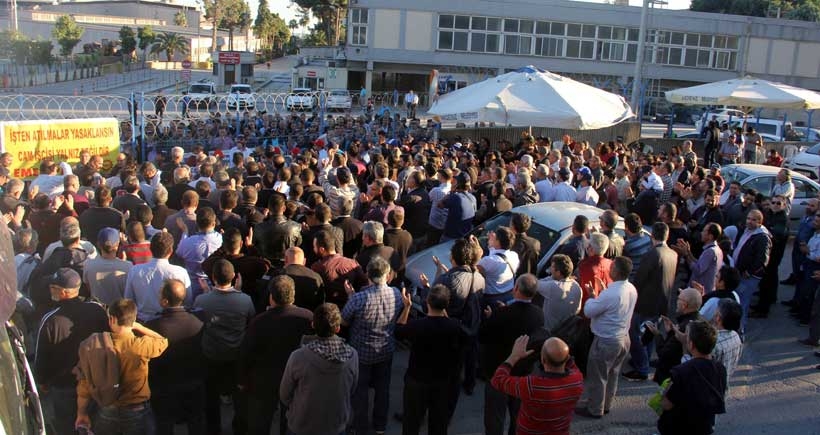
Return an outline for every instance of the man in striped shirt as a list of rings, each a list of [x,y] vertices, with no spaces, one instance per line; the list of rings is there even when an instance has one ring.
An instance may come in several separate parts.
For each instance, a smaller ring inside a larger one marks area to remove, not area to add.
[[[571,358],[568,345],[558,337],[550,338],[544,342],[540,352],[540,361],[543,369],[524,377],[511,376],[512,367],[521,360],[532,354],[535,350],[527,350],[529,336],[523,335],[516,340],[510,355],[497,369],[491,381],[493,387],[521,400],[521,406],[518,413],[516,428],[516,435],[538,434],[543,435],[552,435],[569,434],[574,409],[583,391],[583,377]]]

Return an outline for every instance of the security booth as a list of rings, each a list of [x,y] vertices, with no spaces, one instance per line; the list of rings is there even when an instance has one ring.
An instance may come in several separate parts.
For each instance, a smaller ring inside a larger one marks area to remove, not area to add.
[[[302,64],[302,62],[292,69],[292,88],[307,88],[315,90],[332,89],[348,89],[348,70],[341,62],[324,60],[316,60]]]
[[[238,83],[249,84],[253,82],[254,70],[254,66],[256,62],[256,55],[252,52],[226,51],[220,51],[212,54],[213,68],[213,75],[217,76],[216,85],[220,87],[227,86]]]

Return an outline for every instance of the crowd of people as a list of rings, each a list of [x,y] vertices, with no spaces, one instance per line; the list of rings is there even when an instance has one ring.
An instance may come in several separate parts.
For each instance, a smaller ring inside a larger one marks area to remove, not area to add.
[[[627,147],[620,139],[594,144],[563,137],[560,142],[523,135],[518,142],[435,138],[433,125],[383,115],[373,136],[346,136],[352,130],[371,128],[345,117],[326,119],[264,115],[251,119],[247,113],[238,128],[217,118],[169,128],[171,136],[193,134],[198,146],[155,151],[144,163],[125,153],[105,172],[102,157],[83,152],[76,166],[45,159],[31,183],[8,177],[13,155],[0,155],[0,211],[14,235],[19,297],[14,321],[25,333],[51,433],[70,434],[80,427],[99,433],[173,433],[174,424],[186,423],[190,434],[219,434],[225,426],[220,414],[231,405],[233,434],[268,434],[278,414],[280,434],[384,434],[393,408],[405,434],[418,434],[426,417],[429,434],[446,434],[462,394],[473,395],[482,381],[486,434],[568,433],[574,415],[601,420],[613,409],[619,378],[639,382],[651,379],[663,387],[658,428],[661,433],[713,433],[716,414],[724,413],[728,381],[739,363],[748,317],[765,317],[778,298],[778,271],[789,235],[788,215],[795,192],[788,170],[781,170],[772,192],[758,192],[724,180],[717,162],[704,167],[688,140],[665,155]],[[806,345],[819,346],[820,301],[814,296],[820,280],[820,216],[813,198],[799,227],[792,257],[794,297],[783,301],[809,330]],[[571,235],[539,271],[543,242],[529,235],[531,216],[513,207],[558,201],[578,202],[603,209],[595,225],[583,214],[574,219]],[[434,257],[436,276],[405,277],[406,257],[443,241],[452,241],[449,259]],[[410,348],[401,406],[390,402],[391,368],[401,345]],[[473,231],[490,217],[511,210],[509,225],[492,229],[481,243]],[[277,142],[278,132],[322,132]]]

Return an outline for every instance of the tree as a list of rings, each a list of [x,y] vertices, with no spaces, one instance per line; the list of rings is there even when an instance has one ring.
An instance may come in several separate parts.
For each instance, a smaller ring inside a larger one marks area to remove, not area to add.
[[[120,53],[130,59],[135,51],[137,46],[136,35],[133,29],[127,26],[123,26],[119,31],[120,41],[121,46],[120,49]]]
[[[52,35],[60,46],[60,53],[64,56],[69,56],[80,41],[85,28],[79,26],[73,17],[69,15],[63,15],[56,20],[54,28],[52,30]]]
[[[178,34],[169,32],[167,33],[161,33],[157,35],[154,43],[151,49],[151,53],[165,53],[168,61],[172,61],[175,53],[178,52],[184,54],[188,54],[190,51],[190,43],[188,39]]]
[[[150,25],[146,25],[146,26],[138,28],[137,36],[139,40],[138,46],[143,52],[143,59],[147,58],[146,52],[153,44],[156,39],[156,35]]]
[[[233,42],[235,29],[244,30],[251,26],[250,10],[248,4],[243,0],[216,0],[222,2],[222,16],[219,22],[219,27],[228,30],[229,34],[229,50],[233,50]]]
[[[690,9],[694,11],[764,17],[769,16],[779,16],[787,19],[791,19],[816,22],[820,21],[820,0],[692,0]]]
[[[807,2],[786,13],[785,17],[789,19],[807,21],[816,22],[820,22],[820,2]]]
[[[206,21],[210,22],[212,26],[211,54],[217,51],[217,31],[223,15],[224,5],[223,6],[224,0],[203,0],[203,4],[204,8]]]
[[[327,41],[337,46],[340,39],[342,18],[346,13],[348,0],[293,0],[301,9],[310,11],[319,21],[318,28],[322,29]]]
[[[177,26],[183,27],[187,27],[187,16],[184,11],[179,10],[174,16],[174,24]]]

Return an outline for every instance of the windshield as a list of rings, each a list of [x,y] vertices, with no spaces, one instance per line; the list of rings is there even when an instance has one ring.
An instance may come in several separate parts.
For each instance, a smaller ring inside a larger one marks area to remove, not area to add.
[[[231,89],[231,93],[242,94],[250,94],[252,90],[248,87],[235,87]]]
[[[805,151],[806,153],[811,154],[820,155],[820,143],[819,143],[812,146]]]
[[[509,226],[511,220],[512,212],[504,212],[486,221],[474,230],[473,233],[478,239],[485,252],[489,252],[487,245],[487,234],[501,226]],[[556,242],[560,237],[560,233],[550,229],[533,221],[530,228],[527,232],[527,235],[541,241],[541,250],[539,254],[539,258],[543,257]]]
[[[339,90],[341,91],[331,91],[330,95],[333,96],[338,96],[345,97],[349,96],[349,93],[346,91]]]
[[[192,85],[190,88],[189,92],[192,93],[210,93],[211,91],[211,86],[209,85]]]
[[[730,167],[724,168],[721,172],[721,174],[727,184],[736,181],[740,182],[749,176],[749,174],[745,172],[740,170],[736,167]]]

